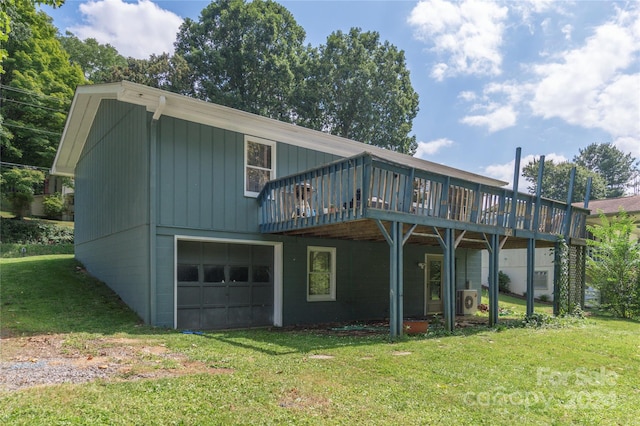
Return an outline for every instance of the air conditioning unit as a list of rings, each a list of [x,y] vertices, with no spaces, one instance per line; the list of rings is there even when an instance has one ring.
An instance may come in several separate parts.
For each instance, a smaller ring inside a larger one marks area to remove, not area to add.
[[[476,313],[478,302],[478,294],[477,290],[465,290],[457,290],[457,302],[456,304],[457,308],[456,310],[458,315],[472,315]]]

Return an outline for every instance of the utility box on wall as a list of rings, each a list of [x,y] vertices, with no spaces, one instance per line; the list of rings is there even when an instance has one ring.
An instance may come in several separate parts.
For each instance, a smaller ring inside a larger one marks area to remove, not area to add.
[[[456,311],[457,315],[471,315],[475,314],[477,310],[478,300],[478,294],[477,290],[457,290]]]

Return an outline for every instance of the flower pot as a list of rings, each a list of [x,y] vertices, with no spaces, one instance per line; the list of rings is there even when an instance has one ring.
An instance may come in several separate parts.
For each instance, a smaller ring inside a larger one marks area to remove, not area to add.
[[[405,334],[422,334],[427,333],[429,324],[427,320],[403,320],[403,327]]]

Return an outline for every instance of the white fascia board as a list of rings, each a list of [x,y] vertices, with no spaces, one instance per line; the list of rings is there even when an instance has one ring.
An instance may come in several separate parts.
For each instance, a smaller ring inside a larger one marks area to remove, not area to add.
[[[116,99],[123,102],[144,106],[148,112],[155,113],[161,104],[161,97],[165,98],[162,115],[232,131],[331,154],[342,157],[349,157],[366,151],[380,157],[419,169],[493,186],[505,186],[506,182],[399,153],[326,133],[309,129],[242,111],[127,81],[123,82],[80,87],[76,92],[75,104],[79,97],[86,96],[91,98],[82,111],[78,111],[72,106],[53,169],[59,174],[72,174],[100,103],[102,99]]]

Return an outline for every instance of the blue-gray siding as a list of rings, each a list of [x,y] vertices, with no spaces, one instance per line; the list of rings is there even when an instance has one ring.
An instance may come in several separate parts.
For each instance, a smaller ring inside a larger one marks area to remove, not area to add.
[[[76,169],[75,189],[76,195],[75,251],[77,259],[85,265],[90,273],[108,284],[145,320],[149,320],[149,204],[148,141],[147,114],[144,108],[133,106],[115,101],[105,100],[99,109]]]

